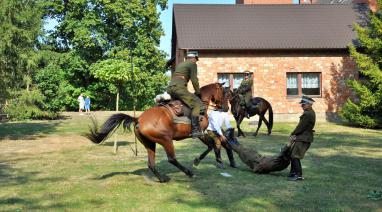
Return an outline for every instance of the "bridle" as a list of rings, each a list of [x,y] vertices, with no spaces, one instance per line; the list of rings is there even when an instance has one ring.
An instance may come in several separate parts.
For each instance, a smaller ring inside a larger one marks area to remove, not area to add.
[[[218,101],[214,98],[212,98],[210,100],[210,101],[204,101],[202,100],[203,103],[208,107],[210,106],[216,108],[221,108],[222,106],[221,102],[223,102],[224,96],[224,91],[222,86],[217,83],[216,86],[217,91],[216,92],[217,94],[221,92],[223,93],[221,97],[220,98],[220,102],[216,102]],[[212,103],[213,101],[214,104],[209,103],[212,101],[211,100],[212,99],[213,99]]]

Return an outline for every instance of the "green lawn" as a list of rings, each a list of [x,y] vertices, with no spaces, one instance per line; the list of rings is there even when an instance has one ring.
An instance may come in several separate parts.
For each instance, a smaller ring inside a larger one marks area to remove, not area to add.
[[[124,135],[120,132],[103,145],[94,145],[79,135],[87,130],[89,116],[77,116],[55,121],[42,121],[7,123],[0,124],[0,211],[159,211],[382,211],[382,200],[371,200],[366,197],[373,190],[382,191],[382,131],[353,128],[327,123],[318,123],[315,129],[317,133],[313,144],[302,162],[305,180],[299,183],[286,181],[288,170],[268,175],[255,175],[236,157],[239,168],[216,169],[214,162],[214,158],[212,153],[196,167],[192,168],[195,174],[195,178],[189,178],[169,163],[162,148],[157,147],[157,169],[171,177],[171,182],[161,185],[147,168],[146,152],[139,142],[137,158],[131,150],[134,146],[134,137],[128,133]],[[271,137],[265,135],[265,128],[261,129],[258,137],[249,136],[245,138],[239,138],[242,144],[256,149],[264,155],[275,155],[287,141],[289,132],[293,130],[295,123],[276,123]],[[186,166],[191,168],[193,159],[206,148],[198,140],[188,139],[175,142],[178,160]],[[119,153],[113,154],[113,140],[119,140]],[[248,134],[257,128],[243,124],[244,131]],[[229,173],[233,177],[222,177],[221,172]],[[223,151],[223,159],[228,165],[228,159]]]

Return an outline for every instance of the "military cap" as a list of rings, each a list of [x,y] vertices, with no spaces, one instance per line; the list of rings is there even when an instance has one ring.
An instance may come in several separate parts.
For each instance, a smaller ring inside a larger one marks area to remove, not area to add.
[[[249,76],[250,74],[250,72],[249,71],[245,71],[244,74],[245,76]]]
[[[187,53],[187,58],[196,58],[198,61],[198,52],[196,51],[190,51],[188,52]]]
[[[313,104],[313,102],[315,102],[313,99],[307,96],[302,96],[302,98],[300,102],[298,103],[303,104]]]

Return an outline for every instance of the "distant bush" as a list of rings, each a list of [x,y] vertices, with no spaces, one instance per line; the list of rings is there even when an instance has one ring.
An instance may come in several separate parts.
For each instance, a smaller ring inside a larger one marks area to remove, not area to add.
[[[15,120],[38,119],[52,119],[57,118],[58,114],[54,112],[44,111],[44,104],[45,98],[38,89],[30,91],[23,90],[23,91],[12,92],[11,96],[13,97],[10,100],[8,105],[4,108],[4,112],[8,114],[11,120]]]

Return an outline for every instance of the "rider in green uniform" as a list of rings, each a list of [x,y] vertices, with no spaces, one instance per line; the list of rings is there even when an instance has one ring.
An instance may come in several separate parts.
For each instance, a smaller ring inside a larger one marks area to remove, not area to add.
[[[200,98],[200,92],[199,81],[197,75],[197,65],[198,57],[197,52],[188,52],[186,61],[179,64],[176,68],[172,75],[171,81],[167,89],[167,91],[173,98],[182,100],[186,104],[191,108],[192,112],[191,116],[191,120],[192,130],[191,135],[193,138],[200,137],[203,135],[200,128],[199,119],[199,115],[204,115],[206,110],[204,105]],[[194,94],[189,92],[187,88],[187,85],[190,79],[194,88],[195,92]]]
[[[243,74],[245,74],[244,78],[241,83],[238,89],[238,91],[240,98],[240,104],[242,108],[245,112],[245,116],[248,118],[249,118],[249,114],[247,108],[251,108],[252,90],[253,80],[250,76],[250,72],[247,71]]]

